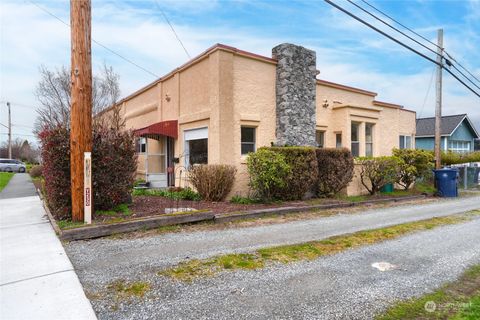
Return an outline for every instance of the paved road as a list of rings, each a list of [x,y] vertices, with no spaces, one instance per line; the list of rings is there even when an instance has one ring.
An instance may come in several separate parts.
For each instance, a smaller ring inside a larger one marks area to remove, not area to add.
[[[303,221],[298,221],[281,224],[217,231],[169,234],[137,239],[125,239],[121,240],[103,239],[72,242],[65,245],[67,251],[83,283],[88,284],[111,281],[116,278],[128,277],[133,273],[140,274],[146,270],[162,268],[179,262],[188,258],[203,258],[224,253],[235,252],[246,252],[261,247],[302,242],[321,239],[336,235],[354,232],[361,230],[376,228],[439,216],[444,216],[480,208],[480,197],[472,197],[452,200],[439,200],[435,203],[369,210],[359,214],[342,215]]]
[[[132,273],[131,278],[150,282],[152,289],[143,300],[117,304],[103,300],[92,300],[99,319],[371,319],[394,302],[423,294],[457,278],[468,266],[480,263],[480,216],[473,221],[462,224],[443,227],[378,244],[311,261],[288,264],[279,264],[262,270],[227,272],[215,277],[197,280],[192,283],[181,283],[156,275],[152,272],[141,275]],[[374,262],[388,262],[397,266],[395,270],[382,272],[372,267]]]
[[[0,199],[5,199],[23,197],[28,197],[36,195],[36,191],[34,186],[30,177],[27,173],[16,173],[12,178],[4,189],[0,193]]]
[[[32,192],[31,182],[26,181],[29,177],[23,174],[16,174],[5,190],[9,195],[9,199],[0,199],[0,319],[10,320],[17,319],[34,319],[39,320],[62,319],[97,319],[91,306],[83,291],[82,287],[70,261],[48,220],[38,196],[26,196]],[[16,198],[10,197],[11,193],[22,197]]]

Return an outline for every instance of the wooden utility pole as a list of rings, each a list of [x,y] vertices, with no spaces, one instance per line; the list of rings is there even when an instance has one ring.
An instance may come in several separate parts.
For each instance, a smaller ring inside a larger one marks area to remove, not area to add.
[[[72,221],[84,221],[84,152],[91,152],[92,146],[92,77],[91,54],[91,0],[70,0],[71,26],[71,112],[70,153],[71,175]]]
[[[434,146],[435,160],[435,168],[440,170],[441,166],[441,128],[442,90],[442,79],[443,57],[443,29],[439,29],[438,32],[437,56],[436,60],[438,63],[437,67],[436,82],[436,96],[435,119],[435,142]]]
[[[11,126],[12,128],[11,119],[11,106],[9,102],[7,102],[8,112],[8,158],[11,159],[12,159],[12,137]]]

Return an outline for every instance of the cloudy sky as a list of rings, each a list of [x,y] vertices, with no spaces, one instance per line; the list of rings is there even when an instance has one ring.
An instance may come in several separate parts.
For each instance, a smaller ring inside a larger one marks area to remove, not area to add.
[[[419,117],[433,116],[434,110],[434,65],[364,26],[322,1],[206,1],[160,0],[156,1],[92,0],[92,35],[95,40],[158,76],[165,74],[189,59],[167,23],[162,11],[170,21],[192,58],[217,42],[267,56],[271,56],[271,48],[280,43],[288,42],[302,45],[317,51],[317,66],[321,73],[319,78],[378,92],[378,99],[400,104],[417,111]],[[12,103],[13,136],[33,140],[32,130],[37,102],[34,92],[39,79],[38,69],[42,65],[52,69],[70,64],[70,29],[44,10],[69,23],[69,1],[15,0],[2,0],[0,6],[0,123],[7,124],[6,100]],[[445,34],[445,48],[459,62],[480,79],[480,0],[460,1],[387,1],[369,0],[370,3],[432,41],[436,42],[436,30],[443,27]],[[120,76],[122,97],[155,80],[155,76],[129,63],[94,42],[92,56],[94,72],[104,63],[111,65]],[[468,113],[480,130],[480,99],[447,74],[444,78],[444,114]],[[334,1],[387,31],[392,32],[345,1]],[[395,36],[434,58],[434,54],[395,33]],[[6,128],[0,125],[0,142],[7,141]],[[358,5],[366,5],[359,0]]]

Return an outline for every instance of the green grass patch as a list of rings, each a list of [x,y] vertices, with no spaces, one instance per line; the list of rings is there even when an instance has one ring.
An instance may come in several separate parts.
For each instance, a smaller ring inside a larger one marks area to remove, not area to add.
[[[94,212],[98,215],[107,216],[116,216],[119,214],[121,214],[125,216],[129,216],[132,214],[130,209],[127,204],[120,204],[110,210],[97,210]]]
[[[338,195],[337,194],[336,199],[343,201],[354,202],[358,202],[365,201],[369,199],[369,196],[365,195],[351,196],[342,195]]]
[[[463,319],[467,320],[480,319],[480,265],[476,265],[467,270],[459,279],[446,285],[432,293],[416,298],[400,302],[393,306],[384,313],[375,319],[379,320],[422,319],[453,319],[458,320]],[[434,303],[435,309],[426,310],[426,306],[431,304]]]
[[[77,228],[85,226],[84,222],[76,222],[69,220],[59,220],[58,219],[57,224],[60,229],[70,229]]]
[[[421,193],[431,194],[435,194],[436,192],[436,190],[433,184],[434,183],[422,182],[416,182],[414,186],[414,189]]]
[[[190,188],[185,188],[185,189],[173,191],[160,189],[134,189],[132,193],[133,196],[157,196],[169,198],[175,200],[188,200],[197,201],[201,200],[201,196]]]
[[[13,177],[14,173],[8,172],[0,172],[0,192],[2,191],[9,182],[12,177]]]
[[[288,263],[305,260],[312,260],[325,255],[334,254],[348,249],[371,244],[396,238],[412,232],[426,230],[444,225],[460,223],[472,219],[468,215],[464,214],[434,218],[420,221],[407,223],[389,227],[359,232],[351,234],[333,237],[323,240],[291,245],[286,245],[260,249],[248,254],[231,254],[219,256],[203,260],[192,260],[183,262],[172,268],[160,272],[158,274],[184,281],[190,281],[196,278],[200,277],[213,275],[224,270],[239,269],[257,269],[273,263]]]
[[[141,281],[133,282],[127,282],[123,280],[117,280],[108,285],[106,289],[112,290],[116,294],[117,298],[122,298],[135,297],[142,298],[150,289],[150,285],[146,282],[139,282]]]

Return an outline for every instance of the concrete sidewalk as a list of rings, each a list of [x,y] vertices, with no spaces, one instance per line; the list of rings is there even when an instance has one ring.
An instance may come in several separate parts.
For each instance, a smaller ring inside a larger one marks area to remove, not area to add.
[[[12,178],[4,189],[0,193],[0,199],[4,199],[26,197],[35,196],[36,192],[35,187],[28,173],[16,173]]]
[[[46,216],[40,200],[37,196],[25,196],[18,198],[0,199],[0,319],[18,319],[96,319],[96,316],[85,294],[73,267]],[[28,184],[23,187],[14,183],[13,188],[19,194],[24,195],[31,191]],[[9,186],[3,190],[10,194]],[[25,178],[20,176],[19,182]]]

